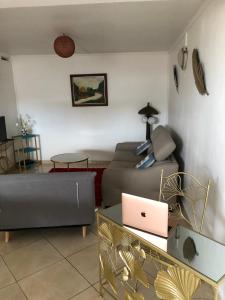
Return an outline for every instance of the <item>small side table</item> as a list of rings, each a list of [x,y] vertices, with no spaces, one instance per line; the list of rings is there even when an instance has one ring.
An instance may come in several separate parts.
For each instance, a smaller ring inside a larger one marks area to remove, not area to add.
[[[58,163],[66,164],[69,170],[70,164],[75,163],[82,162],[86,162],[87,167],[88,169],[88,164],[89,156],[85,154],[81,153],[63,153],[65,154],[61,154],[53,156],[49,159],[53,162],[54,170],[57,162]]]

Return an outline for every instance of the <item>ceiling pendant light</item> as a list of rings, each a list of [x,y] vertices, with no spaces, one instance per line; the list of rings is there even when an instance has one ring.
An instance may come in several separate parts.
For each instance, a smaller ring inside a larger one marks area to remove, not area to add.
[[[72,56],[74,54],[75,50],[75,44],[73,40],[73,39],[68,36],[64,34],[55,39],[54,44],[54,49],[57,55],[58,55],[63,58],[67,58]]]

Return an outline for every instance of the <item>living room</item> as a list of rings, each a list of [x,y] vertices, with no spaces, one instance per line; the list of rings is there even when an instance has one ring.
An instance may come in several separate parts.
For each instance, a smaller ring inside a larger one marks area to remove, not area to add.
[[[142,142],[146,140],[146,116],[137,113],[149,103],[159,113],[150,117],[152,133],[160,125],[168,131],[176,145],[177,170],[193,174],[205,187],[210,179],[210,186],[204,218],[203,234],[220,243],[225,244],[224,230],[225,180],[223,147],[225,142],[223,135],[225,125],[223,110],[225,68],[223,64],[225,45],[225,0],[175,0],[161,1],[107,0],[7,1],[0,0],[0,98],[1,116],[5,117],[8,138],[18,135],[20,131],[16,124],[20,115],[25,119],[29,116],[33,123],[33,133],[40,135],[42,164],[30,169],[14,167],[13,147],[9,151],[10,171],[1,169],[2,177],[21,173],[28,178],[31,174],[46,173],[53,169],[53,156],[64,153],[81,153],[88,158],[89,169],[104,169],[103,178],[104,182],[102,203],[111,206],[104,198],[108,191],[112,196],[111,182],[117,185],[114,189],[117,194],[131,192],[121,186],[132,179],[131,172],[125,180],[120,179],[121,174],[128,174],[128,163],[123,163],[124,169],[116,165],[115,177],[105,177],[117,154],[116,146],[125,142]],[[75,299],[102,299],[99,294],[99,284],[97,244],[98,240],[96,225],[92,224],[87,230],[87,236],[83,239],[80,226],[68,228],[45,228],[21,230],[11,230],[8,243],[4,241],[6,229],[2,228],[0,247],[0,299],[64,300]],[[105,75],[105,95],[107,102],[103,105],[74,105],[70,75]],[[54,40],[64,34],[70,37],[75,44],[75,52],[68,58],[61,57],[54,48]],[[146,186],[146,195],[140,191],[132,194],[157,200],[160,189],[160,174],[157,173],[155,196],[148,192],[152,185],[147,180],[136,179],[137,190],[142,190],[142,184]],[[145,293],[130,289],[126,299],[191,299],[191,295],[181,298],[163,297],[152,292],[146,298]],[[210,299],[224,299],[225,295],[221,287],[214,298],[207,288],[207,296],[194,294],[193,298]],[[72,164],[73,168],[86,168],[85,161]],[[114,295],[112,281],[107,280],[115,299],[124,299]],[[67,167],[56,160],[56,168]],[[137,174],[146,170],[134,170],[134,179]],[[193,53],[194,49],[198,49],[196,61]],[[105,291],[104,299],[112,299]],[[100,260],[100,269],[105,263]],[[21,210],[15,210],[16,215]]]

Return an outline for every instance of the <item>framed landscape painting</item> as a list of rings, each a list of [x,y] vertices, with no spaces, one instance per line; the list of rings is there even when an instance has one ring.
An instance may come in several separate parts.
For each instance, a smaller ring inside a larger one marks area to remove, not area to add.
[[[108,104],[107,85],[107,76],[106,72],[101,74],[88,74],[70,75],[71,88],[72,98],[72,106],[77,106],[81,107],[86,106],[107,106]]]

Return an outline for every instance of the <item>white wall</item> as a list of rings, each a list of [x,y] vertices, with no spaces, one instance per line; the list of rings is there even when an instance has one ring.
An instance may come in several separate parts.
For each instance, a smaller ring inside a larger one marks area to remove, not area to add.
[[[183,148],[181,153],[185,163],[185,170],[190,172],[201,179],[205,184],[208,178],[212,178],[212,184],[206,221],[206,228],[207,232],[217,239],[225,243],[225,0],[213,0],[206,8],[190,27],[188,30],[188,38],[189,58],[187,70],[184,72],[179,69],[180,85],[180,91],[178,95],[173,84],[172,65],[177,64],[177,55],[178,51],[183,45],[184,40],[180,41],[172,50],[170,54],[170,89],[169,112],[169,126],[179,135],[183,142]],[[201,96],[198,92],[195,85],[192,69],[192,54],[193,48],[198,48],[204,66],[209,96]]]
[[[76,54],[71,58],[65,60],[54,55],[32,56],[13,56],[12,60],[18,108],[19,112],[23,114],[27,113],[37,122],[36,130],[41,136],[43,155],[43,159],[48,160],[52,155],[65,152],[82,151],[88,152],[93,160],[110,160],[117,142],[141,140],[145,140],[145,127],[138,112],[149,100],[160,112],[160,123],[167,123],[168,69],[168,53],[124,53],[122,54]],[[81,74],[84,73],[108,73],[108,87],[109,107],[72,107],[70,83],[69,74]]]
[[[12,71],[11,63],[0,59],[0,114],[1,116],[5,116],[6,120],[7,134],[9,139],[12,135],[16,135],[16,127],[17,113],[16,100],[14,87]]]

